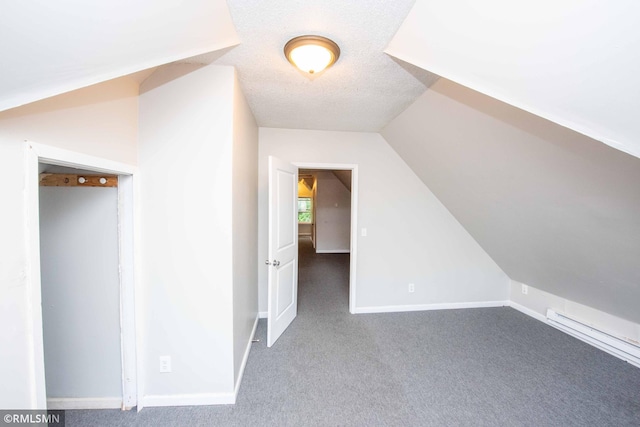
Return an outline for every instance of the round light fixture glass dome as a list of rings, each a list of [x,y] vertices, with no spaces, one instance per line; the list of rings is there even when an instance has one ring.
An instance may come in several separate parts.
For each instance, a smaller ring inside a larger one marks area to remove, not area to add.
[[[321,36],[306,35],[293,38],[285,45],[284,50],[285,55],[289,62],[302,71],[311,74],[319,73],[334,64],[338,59],[340,54],[340,50],[337,44],[331,40]]]

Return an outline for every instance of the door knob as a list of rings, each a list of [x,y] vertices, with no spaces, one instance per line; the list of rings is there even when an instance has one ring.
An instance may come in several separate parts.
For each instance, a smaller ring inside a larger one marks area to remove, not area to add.
[[[275,267],[278,267],[280,265],[280,261],[274,260],[272,265]]]
[[[267,259],[266,261],[265,259],[265,264],[267,265],[271,265],[271,262]]]

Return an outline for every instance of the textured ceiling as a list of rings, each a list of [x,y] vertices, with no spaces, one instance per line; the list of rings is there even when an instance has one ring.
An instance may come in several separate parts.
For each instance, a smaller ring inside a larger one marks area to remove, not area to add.
[[[425,72],[416,73],[382,53],[415,2],[411,0],[388,1],[374,0],[351,2],[332,0],[320,2],[278,0],[257,2],[253,0],[229,0],[228,5],[241,43],[214,63],[236,66],[241,85],[259,125],[269,127],[363,131],[377,131],[405,109],[437,79],[435,75]],[[288,39],[305,34],[319,34],[334,40],[341,48],[341,57],[333,67],[311,79],[292,67],[284,57],[283,48]]]

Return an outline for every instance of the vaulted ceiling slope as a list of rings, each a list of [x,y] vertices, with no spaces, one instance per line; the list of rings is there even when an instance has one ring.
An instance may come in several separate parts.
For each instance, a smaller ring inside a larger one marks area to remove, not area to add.
[[[132,2],[125,0],[93,1],[73,0],[62,2],[42,0],[0,2],[0,55],[2,62],[0,69],[0,112],[18,106],[170,62],[235,45],[238,40],[225,0],[141,0]]]
[[[596,0],[572,1],[541,0],[534,2],[510,2],[502,0],[470,1],[418,0],[386,50],[389,54],[429,71],[584,134],[640,158],[640,79],[640,25],[640,3],[636,0],[600,1]]]
[[[635,322],[640,322],[640,199],[640,160],[578,133],[442,78],[381,132],[388,142],[485,250],[512,279]]]
[[[229,6],[241,43],[215,63],[236,66],[241,85],[259,125],[264,127],[361,131],[378,131],[413,102],[438,77],[426,71],[418,74],[408,71],[383,52],[411,8],[414,0],[362,0],[358,1],[326,0],[319,2],[276,0],[259,2],[248,0],[228,0]],[[336,64],[312,79],[298,71],[287,62],[283,52],[284,45],[292,38],[303,34],[315,34],[328,37],[340,45],[341,55]]]

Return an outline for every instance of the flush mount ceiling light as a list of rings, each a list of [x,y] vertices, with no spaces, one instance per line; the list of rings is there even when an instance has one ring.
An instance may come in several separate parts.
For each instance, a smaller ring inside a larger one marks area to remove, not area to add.
[[[340,49],[336,43],[329,39],[321,36],[309,35],[304,35],[292,39],[287,42],[284,48],[284,52],[287,60],[303,72],[311,74],[318,73],[331,66],[338,60],[340,53]]]

